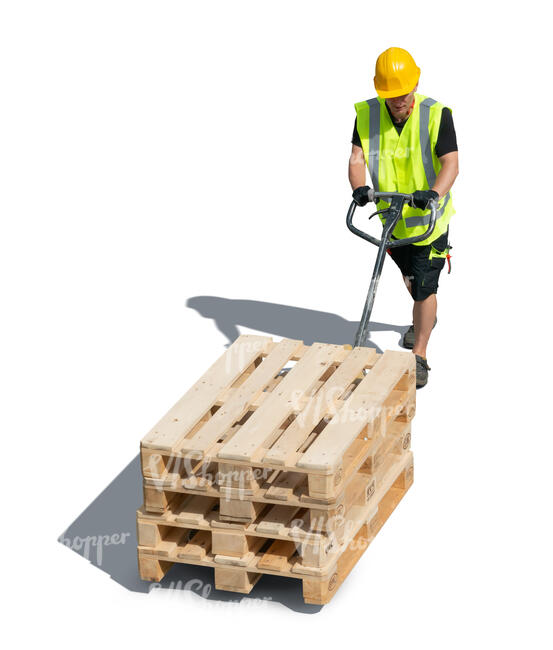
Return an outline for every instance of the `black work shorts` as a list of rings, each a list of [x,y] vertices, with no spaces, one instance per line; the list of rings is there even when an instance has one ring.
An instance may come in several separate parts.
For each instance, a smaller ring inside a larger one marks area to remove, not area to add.
[[[426,299],[429,295],[437,293],[439,276],[447,258],[434,257],[430,260],[430,255],[432,247],[441,254],[448,246],[448,231],[447,231],[430,244],[423,246],[409,245],[389,249],[390,255],[401,271],[402,275],[408,278],[411,283],[411,293],[414,300],[419,301]]]

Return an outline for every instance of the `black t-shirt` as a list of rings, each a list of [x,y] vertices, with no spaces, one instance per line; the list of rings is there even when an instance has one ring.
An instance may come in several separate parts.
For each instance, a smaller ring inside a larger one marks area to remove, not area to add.
[[[435,147],[435,153],[438,158],[450,152],[458,150],[454,125],[451,112],[447,107],[443,107],[437,141]],[[357,129],[357,119],[356,117],[351,143],[361,147],[361,141]],[[387,104],[385,104],[396,130],[400,134],[404,125],[406,124],[408,118],[404,121],[400,123],[395,123]]]

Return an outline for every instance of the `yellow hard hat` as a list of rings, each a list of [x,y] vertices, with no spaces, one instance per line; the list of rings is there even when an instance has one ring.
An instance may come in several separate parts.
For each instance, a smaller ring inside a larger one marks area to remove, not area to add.
[[[374,82],[375,88],[379,96],[383,98],[395,97],[407,94],[413,90],[419,79],[420,75],[420,71],[410,53],[401,48],[395,47],[391,47],[380,54],[376,62]]]

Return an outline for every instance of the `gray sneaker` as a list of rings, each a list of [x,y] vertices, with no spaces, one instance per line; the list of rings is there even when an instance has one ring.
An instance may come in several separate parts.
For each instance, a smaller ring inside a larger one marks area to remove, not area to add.
[[[428,381],[428,372],[431,368],[429,367],[426,359],[419,355],[415,355],[416,357],[416,388],[420,388],[426,385]]]
[[[403,339],[401,343],[402,347],[409,349],[413,349],[415,341],[415,334],[414,327],[413,323],[405,333]],[[436,319],[433,328],[437,325],[437,317]]]

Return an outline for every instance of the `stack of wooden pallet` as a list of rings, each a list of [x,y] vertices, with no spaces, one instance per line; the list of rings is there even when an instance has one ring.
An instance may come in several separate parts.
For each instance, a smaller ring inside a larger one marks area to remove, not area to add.
[[[174,562],[214,567],[216,588],[247,594],[263,573],[302,579],[304,602],[315,604],[327,603],[413,482],[413,458],[410,450],[411,424],[415,409],[415,370],[413,353],[388,351],[379,356],[373,349],[317,343],[309,346],[290,338],[277,342],[268,337],[242,334],[141,441],[141,456],[144,484],[144,504],[137,513],[139,571],[142,579],[160,581]]]

